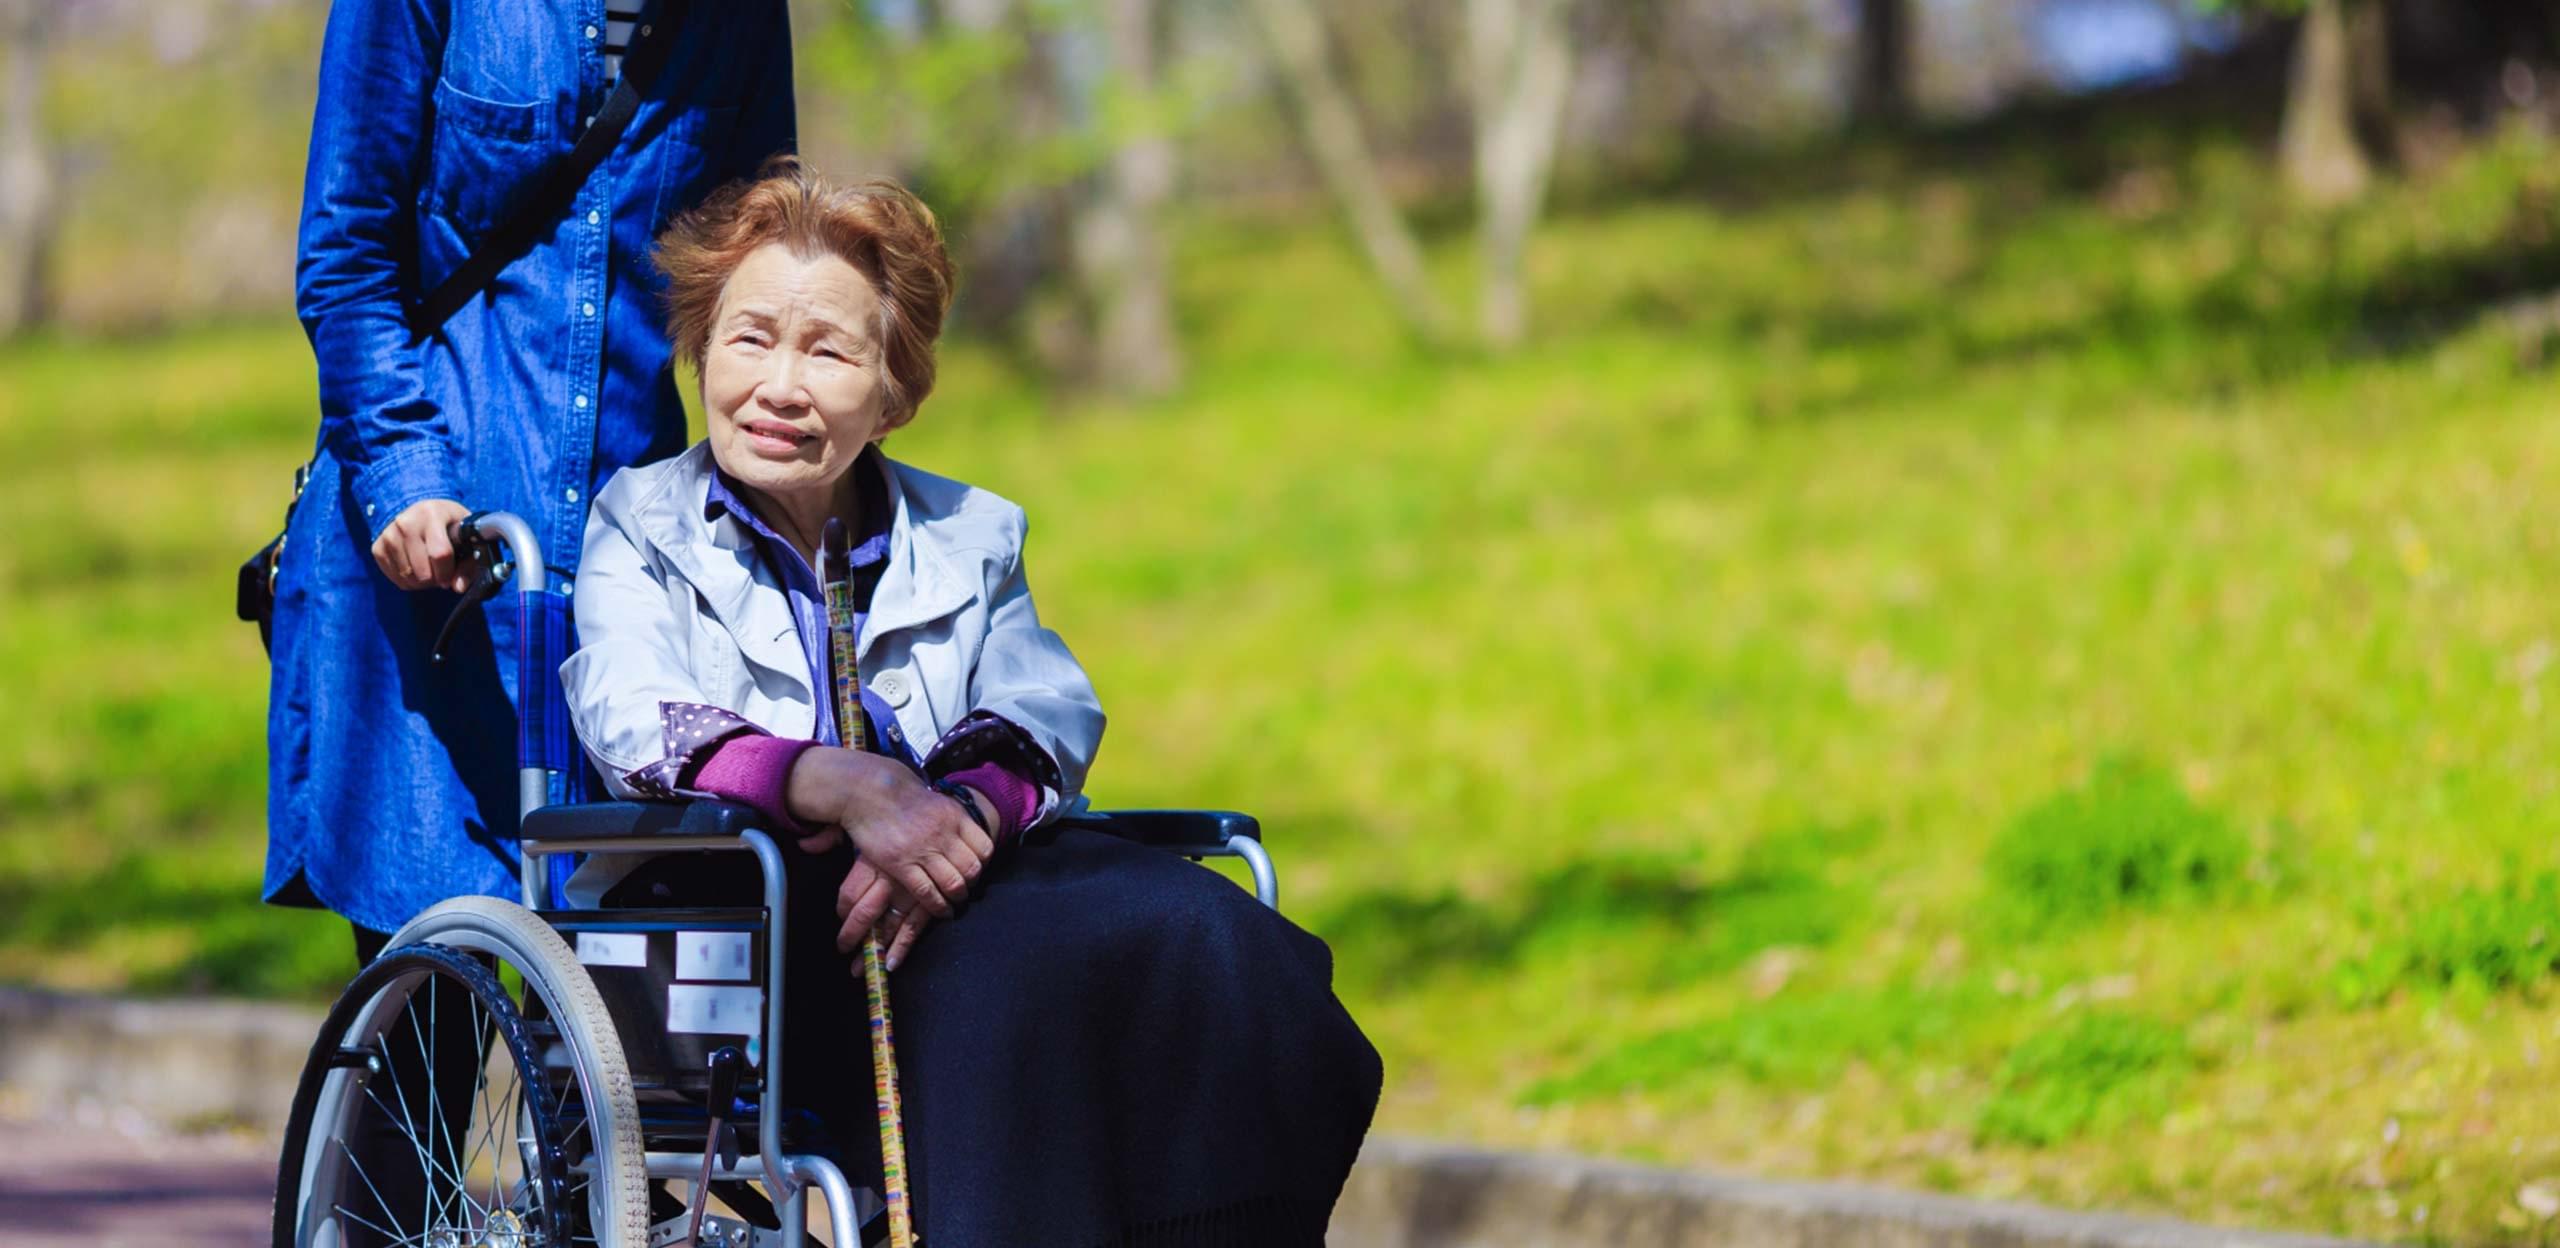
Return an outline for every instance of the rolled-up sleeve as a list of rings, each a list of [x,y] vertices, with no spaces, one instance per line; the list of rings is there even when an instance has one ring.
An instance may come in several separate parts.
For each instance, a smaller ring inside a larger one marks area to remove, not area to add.
[[[411,344],[407,311],[420,292],[416,216],[433,122],[431,98],[441,61],[448,13],[442,0],[340,0],[331,7],[325,34],[300,226],[297,271],[297,310],[315,351],[324,442],[346,466],[373,535],[414,502],[435,498],[459,499],[462,487],[447,417],[425,394],[417,348]]]

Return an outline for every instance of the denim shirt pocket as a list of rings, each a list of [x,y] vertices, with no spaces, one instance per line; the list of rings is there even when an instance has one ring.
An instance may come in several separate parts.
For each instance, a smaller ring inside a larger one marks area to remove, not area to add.
[[[550,162],[551,109],[546,103],[507,103],[476,96],[440,79],[433,92],[435,119],[424,199],[426,207],[452,224],[468,244],[477,244],[513,209],[529,188],[525,184]]]

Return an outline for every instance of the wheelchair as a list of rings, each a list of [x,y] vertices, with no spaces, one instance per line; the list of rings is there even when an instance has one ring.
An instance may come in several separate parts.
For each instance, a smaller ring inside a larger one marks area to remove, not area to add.
[[[582,760],[555,675],[569,637],[567,595],[553,591],[531,527],[508,513],[476,513],[457,533],[483,571],[460,609],[492,603],[512,579],[518,648],[521,903],[481,896],[451,898],[403,926],[329,1009],[295,1093],[280,1160],[272,1239],[279,1248],[338,1248],[382,1244],[421,1248],[672,1248],[694,1230],[702,1248],[794,1248],[808,1242],[808,1191],[823,1194],[832,1244],[847,1248],[885,1236],[880,1194],[855,1185],[814,1139],[825,1127],[785,1100],[784,857],[752,808],[722,803],[573,802]],[[761,906],[725,908],[575,908],[567,900],[564,869],[577,854],[692,851],[749,854],[761,878]],[[1058,820],[1189,856],[1242,858],[1261,903],[1277,909],[1277,879],[1254,818],[1228,811],[1076,811]],[[689,1187],[679,1215],[669,1182]],[[706,1213],[705,1196],[717,1196],[728,1214]]]

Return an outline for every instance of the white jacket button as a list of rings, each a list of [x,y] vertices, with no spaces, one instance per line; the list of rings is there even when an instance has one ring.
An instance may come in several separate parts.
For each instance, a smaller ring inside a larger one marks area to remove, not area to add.
[[[904,706],[909,694],[909,685],[907,679],[899,673],[892,672],[884,674],[873,683],[874,690],[887,702],[893,706]]]

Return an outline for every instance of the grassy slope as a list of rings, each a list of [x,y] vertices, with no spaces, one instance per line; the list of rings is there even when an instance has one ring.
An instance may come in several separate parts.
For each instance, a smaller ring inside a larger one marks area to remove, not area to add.
[[[1540,239],[1540,342],[1507,360],[1424,359],[1402,346],[1344,248],[1324,233],[1195,229],[1182,294],[1197,383],[1176,405],[1054,413],[983,352],[956,348],[925,422],[894,449],[1026,503],[1043,608],[1094,670],[1115,722],[1092,788],[1105,804],[1218,803],[1261,812],[1281,853],[1292,912],[1336,942],[1345,995],[1388,1057],[1387,1128],[2395,1237],[2531,1238],[2518,1187],[2560,1172],[2560,1105],[2538,1063],[2560,1035],[2533,882],[2554,865],[2545,702],[2560,551],[2537,503],[2560,489],[2547,377],[2519,371],[2504,332],[2452,312],[2484,290],[2548,277],[2540,145],[2508,138],[2334,220],[2288,215],[2235,144],[2203,140],[2093,194],[2068,194],[2022,162],[1735,206],[1672,199],[1569,216]],[[0,356],[0,452],[20,466],[0,500],[0,701],[20,712],[0,721],[0,976],[81,984],[313,993],[340,977],[343,929],[256,906],[263,674],[252,635],[227,620],[231,564],[268,530],[308,418],[309,362],[291,328],[264,324],[132,345],[25,345]],[[2150,849],[2178,865],[2160,890],[2118,888]]]

